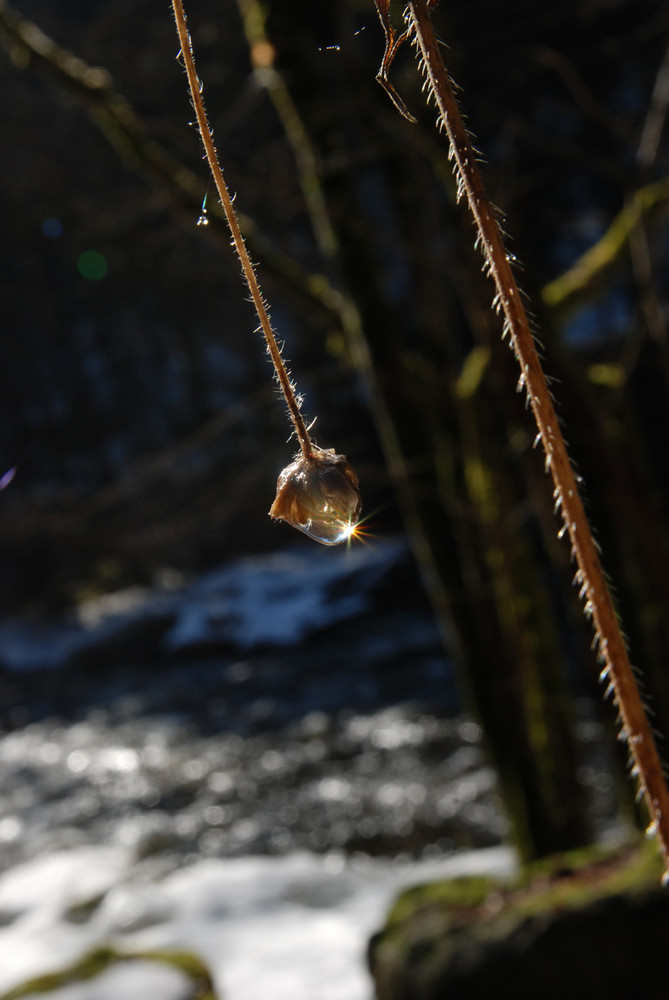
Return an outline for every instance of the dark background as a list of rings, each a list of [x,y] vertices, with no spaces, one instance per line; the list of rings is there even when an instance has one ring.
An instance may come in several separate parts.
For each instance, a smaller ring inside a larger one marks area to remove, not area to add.
[[[9,42],[2,57],[2,300],[3,304],[1,465],[18,473],[2,497],[3,602],[71,600],[81,583],[115,584],[168,563],[193,568],[230,554],[289,542],[288,532],[266,520],[277,473],[290,456],[285,423],[233,255],[174,198],[128,168],[90,118],[85,101]],[[515,255],[524,262],[523,285],[533,296],[594,242],[634,188],[666,171],[666,142],[645,171],[636,155],[667,38],[667,4],[628,2],[446,4],[437,16],[452,73],[464,90],[463,104],[483,155],[492,198],[506,212]],[[387,351],[416,346],[428,363],[439,359],[418,340],[442,320],[463,359],[471,342],[451,262],[469,254],[467,226],[452,211],[452,189],[429,113],[422,110],[411,54],[400,52],[392,79],[424,124],[413,128],[399,118],[374,79],[383,46],[372,3],[318,4],[267,5],[276,59],[317,153],[333,222],[345,244],[344,278],[375,340],[391,312]],[[238,6],[224,2],[190,4],[190,24],[209,113],[230,188],[277,252],[297,259],[307,273],[328,271],[305,214],[293,153],[267,93],[253,75]],[[92,66],[105,66],[152,136],[208,186],[191,115],[168,4],[140,3],[20,3],[16,9]],[[397,525],[393,495],[381,463],[364,388],[346,353],[338,320],[260,260],[259,272],[310,418],[317,415],[319,441],[349,454],[362,475],[366,511],[385,503],[379,526]],[[623,387],[592,387],[595,404],[616,420],[639,381],[627,432],[663,504],[667,473],[664,448],[665,382],[656,359],[665,349],[641,328],[643,318],[630,268],[620,269],[578,312],[542,328],[549,371],[553,344],[586,374],[593,359],[625,363]],[[664,333],[666,230],[661,224],[651,230],[654,275]],[[107,272],[99,279],[83,277],[77,263],[89,249],[103,255]],[[362,290],[356,256],[363,253],[370,273]]]
[[[289,545],[298,539],[267,518],[276,479],[295,447],[224,228],[216,222],[214,197],[195,131],[169,5],[142,0],[89,3],[24,2],[15,7],[61,46],[112,76],[82,85],[82,67],[59,54],[40,59],[2,10],[2,244],[1,471],[17,469],[0,498],[0,595],[5,611],[59,611],[93,593],[154,579],[167,567],[193,574],[236,555]],[[556,545],[551,495],[509,351],[502,345],[469,223],[457,205],[444,145],[423,102],[410,48],[399,53],[391,78],[420,124],[401,119],[375,80],[384,44],[372,2],[267,4],[265,30],[273,49],[262,49],[254,4],[189,3],[189,22],[204,94],[226,177],[237,198],[272,315],[321,445],[347,454],[360,474],[368,531],[383,537],[407,525],[436,610],[457,636],[456,658],[467,669],[521,664],[526,691],[534,668],[552,658],[563,683],[593,689],[597,671],[573,593],[568,548]],[[666,666],[669,647],[667,399],[669,379],[666,192],[626,235],[615,262],[568,302],[549,309],[542,290],[594,244],[636,192],[667,177],[669,5],[648,0],[589,0],[559,3],[479,1],[441,6],[434,17],[478,147],[492,199],[502,212],[533,308],[558,401],[637,661],[657,702],[660,729],[669,717]],[[315,179],[329,220],[319,236],[303,192]],[[301,127],[291,131],[280,111],[276,71]],[[110,118],[109,107],[124,108],[124,128]],[[210,225],[197,226],[205,193]]]

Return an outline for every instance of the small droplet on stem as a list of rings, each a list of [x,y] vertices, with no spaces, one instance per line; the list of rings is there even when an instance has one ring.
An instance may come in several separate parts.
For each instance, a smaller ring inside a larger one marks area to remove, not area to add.
[[[361,502],[358,490],[358,477],[345,457],[313,445],[311,457],[300,455],[281,472],[278,480],[276,497],[269,513],[272,518],[283,520],[323,545],[337,545],[353,536],[360,517]]]
[[[201,208],[201,213],[197,221],[197,226],[207,226],[209,222],[207,215],[207,209],[206,205],[208,194],[208,190],[204,196]]]

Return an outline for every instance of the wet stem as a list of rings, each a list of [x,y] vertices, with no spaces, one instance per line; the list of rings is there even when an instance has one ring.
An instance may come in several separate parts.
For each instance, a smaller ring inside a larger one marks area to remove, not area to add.
[[[553,478],[556,509],[561,511],[564,524],[561,533],[568,532],[577,569],[575,579],[585,603],[585,614],[592,619],[602,671],[600,676],[613,694],[631,756],[632,772],[637,778],[651,818],[651,828],[657,837],[664,862],[665,882],[669,876],[669,797],[658,754],[621,633],[555,410],[530,328],[527,316],[506,252],[499,224],[483,184],[474,150],[462,120],[429,14],[426,0],[409,0],[407,11],[408,30],[416,44],[429,91],[438,107],[440,125],[446,130],[458,184],[458,196],[465,195],[475,222],[486,268],[496,287],[495,306],[504,315],[504,329],[521,369],[520,386],[525,388],[545,454],[545,463]]]
[[[234,208],[216,152],[203,101],[200,82],[196,71],[190,36],[188,32],[182,0],[171,0],[183,58],[198,126],[208,162],[226,216],[234,247],[240,261],[244,278],[251,295],[281,391],[285,399],[303,457],[308,463],[314,459],[313,448],[294,388],[282,357],[281,352],[272,328],[266,305],[245,244]]]

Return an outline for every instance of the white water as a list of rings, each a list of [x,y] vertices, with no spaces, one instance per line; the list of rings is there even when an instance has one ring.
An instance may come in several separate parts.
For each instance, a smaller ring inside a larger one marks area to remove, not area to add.
[[[31,977],[65,967],[91,948],[110,943],[125,951],[158,948],[190,949],[203,957],[211,971],[222,1000],[372,1000],[373,990],[364,959],[369,936],[380,927],[394,895],[405,886],[438,878],[477,873],[511,876],[515,865],[513,853],[505,847],[463,853],[438,861],[409,863],[296,853],[279,858],[261,857],[200,861],[160,878],[134,867],[127,853],[116,849],[84,848],[41,857],[12,869],[0,881],[0,914],[5,925],[0,932],[0,992]],[[57,1000],[128,1000],[160,995],[161,1000],[179,1000],[184,988],[178,973],[139,963],[114,969],[86,984],[72,984],[48,995]],[[101,902],[84,923],[73,922],[67,915],[72,907],[101,897]]]
[[[79,607],[76,621],[40,623],[0,619],[0,666],[15,672],[62,668],[78,655],[89,654],[118,640],[124,633],[155,621],[165,622],[165,633],[155,646],[157,654],[183,653],[207,643],[234,646],[244,653],[262,647],[282,649],[296,645],[319,630],[359,616],[371,604],[370,590],[394,567],[407,559],[407,545],[398,539],[388,539],[371,547],[342,548],[334,553],[317,547],[294,549],[241,559],[213,571],[184,586],[178,574],[168,574],[169,578],[153,589],[132,587],[88,601]]]

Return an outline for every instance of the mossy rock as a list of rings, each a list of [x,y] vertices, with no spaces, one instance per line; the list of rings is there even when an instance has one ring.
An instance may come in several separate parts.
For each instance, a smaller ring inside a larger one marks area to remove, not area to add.
[[[669,988],[669,891],[660,887],[662,870],[654,845],[637,845],[612,854],[596,849],[552,858],[527,868],[513,885],[487,878],[461,878],[405,890],[391,909],[385,927],[370,941],[369,962],[379,1000],[487,1000],[493,994],[518,1000],[589,1000],[597,995],[616,1000],[640,992],[646,1000],[668,1000]]]
[[[102,947],[90,952],[73,964],[57,971],[33,978],[0,995],[0,1000],[18,1000],[43,994],[47,996],[69,985],[93,980],[120,963],[147,962],[169,967],[181,973],[187,982],[187,1000],[217,1000],[209,970],[199,957],[190,952],[169,950],[155,950],[128,953]]]

